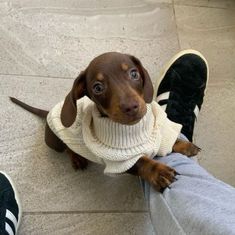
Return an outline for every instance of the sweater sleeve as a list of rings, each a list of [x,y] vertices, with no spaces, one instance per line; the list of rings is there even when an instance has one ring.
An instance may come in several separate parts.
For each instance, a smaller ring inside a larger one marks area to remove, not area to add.
[[[170,153],[172,152],[173,146],[179,136],[181,131],[182,125],[171,121],[167,118],[166,118],[163,125],[160,127],[161,131],[161,142],[160,147],[157,154],[159,156],[165,156]]]
[[[73,124],[69,127],[68,128],[64,127],[61,121],[61,112],[64,102],[64,101],[61,102],[54,106],[49,113],[47,117],[47,122],[50,128],[57,136],[59,138],[64,142],[67,144],[74,141],[76,142],[78,138],[82,138],[78,134],[80,129],[82,118],[83,110],[89,105],[89,101],[87,97],[80,98],[82,99],[77,100],[77,114],[76,119]]]
[[[172,150],[173,146],[180,134],[182,127],[182,125],[177,123],[173,122],[167,118],[167,115],[161,107],[157,102],[153,102],[153,110],[155,114],[157,126],[157,128],[159,128],[161,136],[160,146],[157,152],[157,155],[160,156],[165,156],[170,153],[172,152]]]

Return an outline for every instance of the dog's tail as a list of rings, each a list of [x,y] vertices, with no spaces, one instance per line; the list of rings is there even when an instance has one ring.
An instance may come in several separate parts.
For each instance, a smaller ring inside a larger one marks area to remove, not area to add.
[[[29,104],[24,103],[21,101],[13,97],[9,97],[12,102],[20,106],[26,110],[34,114],[35,114],[40,117],[45,118],[46,118],[49,112],[49,111],[39,109],[28,105]]]

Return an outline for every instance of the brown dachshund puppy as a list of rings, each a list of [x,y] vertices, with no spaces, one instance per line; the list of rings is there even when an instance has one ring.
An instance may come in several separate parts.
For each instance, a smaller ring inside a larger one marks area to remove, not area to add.
[[[137,58],[129,55],[113,52],[109,52],[96,57],[89,65],[78,77],[74,82],[72,89],[66,97],[61,112],[61,122],[66,127],[70,127],[76,119],[77,110],[76,101],[84,96],[88,96],[97,106],[97,108],[102,116],[110,118],[113,121],[121,124],[130,125],[138,123],[147,112],[146,103],[151,103],[153,98],[153,87],[148,73]],[[157,191],[162,191],[172,183],[175,179],[176,171],[170,167],[157,161],[152,160],[147,156],[143,156],[127,172],[138,176],[152,184]],[[85,169],[88,163],[88,160],[75,153],[64,144],[53,132],[47,123],[45,133],[45,141],[48,146],[59,152],[67,151],[71,159],[75,169]],[[188,156],[196,155],[200,149],[192,143],[178,139],[174,145],[172,151],[181,153]],[[27,110],[44,118],[47,117],[48,111],[38,109],[30,106],[16,99],[11,97],[13,102],[21,106]]]

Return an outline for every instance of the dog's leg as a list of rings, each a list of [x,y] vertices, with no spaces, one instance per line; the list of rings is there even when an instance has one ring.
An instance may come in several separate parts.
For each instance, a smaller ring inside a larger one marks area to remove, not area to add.
[[[191,157],[196,155],[202,150],[199,147],[188,141],[184,141],[184,140],[177,139],[177,140],[174,145],[173,147],[173,151],[179,153],[183,154],[189,157]]]
[[[85,158],[77,154],[70,149],[68,148],[67,147],[66,151],[68,154],[71,160],[72,165],[75,170],[81,169],[83,170],[87,168],[88,164],[88,160]]]
[[[143,179],[149,182],[157,191],[162,192],[163,192],[166,187],[170,187],[168,186],[177,179],[174,177],[178,174],[174,169],[164,164],[157,161],[151,159],[146,156],[144,156],[139,159],[132,168],[130,168],[127,172],[141,177]]]
[[[79,155],[75,153],[66,146],[53,132],[49,127],[47,123],[46,125],[45,132],[45,141],[48,146],[58,152],[63,152],[66,150],[71,160],[73,168],[76,170],[79,169],[84,169],[86,168],[88,164],[88,160]]]
[[[48,146],[58,152],[64,152],[66,148],[66,146],[53,132],[48,125],[49,124],[46,124],[45,131],[45,141]]]

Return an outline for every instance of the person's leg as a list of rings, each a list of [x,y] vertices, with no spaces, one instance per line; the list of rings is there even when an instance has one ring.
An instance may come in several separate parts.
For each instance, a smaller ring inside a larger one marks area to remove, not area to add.
[[[17,232],[20,222],[21,214],[22,214],[18,195],[16,190],[14,184],[9,176],[5,173],[0,171],[0,235],[13,235],[17,234]]]
[[[235,189],[232,187],[220,181],[212,176],[194,161],[180,154],[174,153],[164,157],[158,158],[156,159],[176,169],[181,175],[177,176],[178,180],[170,185],[171,189],[166,189],[163,194],[158,193],[152,188],[146,188],[146,196],[149,203],[149,206],[152,223],[158,235],[179,235],[183,234],[198,235],[231,235],[235,234]]]
[[[181,174],[175,182],[161,194],[157,192],[144,182],[145,196],[149,203],[149,208],[153,225],[157,234],[162,235],[176,235],[180,234],[205,235],[230,235],[235,234],[235,189],[232,187],[216,179],[193,160],[177,153],[173,153],[167,156],[155,159],[164,163],[172,167]],[[186,138],[192,141],[195,120],[203,102],[204,94],[208,79],[208,67],[206,61],[202,55],[195,51],[183,51],[175,56],[170,62],[157,84],[157,100],[162,107],[166,112],[169,119],[183,125],[182,132],[185,136],[181,138]]]

